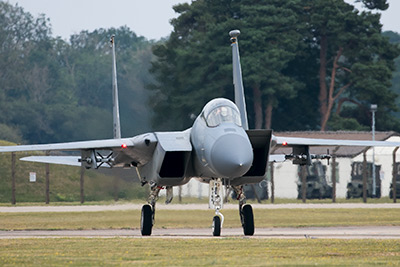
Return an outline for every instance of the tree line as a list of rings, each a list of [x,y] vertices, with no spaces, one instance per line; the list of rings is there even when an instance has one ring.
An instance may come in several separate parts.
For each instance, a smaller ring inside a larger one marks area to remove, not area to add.
[[[126,137],[152,130],[182,130],[189,127],[206,102],[215,97],[233,98],[231,52],[228,31],[240,28],[239,42],[250,125],[254,128],[272,128],[276,130],[368,130],[370,126],[369,104],[378,104],[377,130],[400,130],[397,95],[399,91],[399,34],[392,32],[382,33],[379,13],[356,10],[353,5],[340,0],[294,0],[290,1],[268,0],[212,1],[200,0],[179,5],[173,8],[180,15],[171,21],[174,29],[166,40],[150,41],[137,35],[127,27],[83,31],[70,37],[68,41],[52,36],[50,21],[43,15],[34,17],[17,5],[0,1],[0,138],[19,143],[39,143],[112,138],[111,56],[109,41],[111,35],[116,34],[116,44],[122,135]],[[386,0],[361,0],[367,10],[384,10],[388,8]]]
[[[19,143],[43,143],[108,138],[112,138],[112,83],[111,72],[112,60],[109,40],[112,34],[117,35],[116,46],[120,100],[122,132],[126,137],[150,130],[150,111],[146,104],[149,92],[143,86],[152,80],[148,70],[153,56],[151,50],[153,42],[137,35],[127,27],[104,29],[98,29],[91,32],[85,31],[72,35],[68,41],[52,36],[50,22],[44,15],[34,17],[20,6],[1,1],[0,7],[0,138]]]
[[[171,125],[167,118],[170,114],[181,119],[175,121],[176,127],[187,127],[191,124],[190,115],[193,109],[198,113],[206,101],[218,96],[232,97],[231,61],[228,32],[233,29],[239,29],[243,32],[239,37],[239,42],[250,124],[255,128],[272,128],[276,130],[363,130],[370,129],[371,119],[369,108],[370,104],[378,104],[377,121],[377,130],[400,130],[398,119],[393,118],[393,112],[397,111],[396,99],[397,95],[391,88],[392,73],[395,69],[394,60],[400,53],[398,45],[390,43],[388,38],[381,33],[380,14],[369,10],[384,10],[389,7],[385,0],[360,0],[367,11],[359,11],[353,5],[341,0],[295,0],[291,1],[265,0],[260,1],[244,0],[238,1],[224,0],[222,1],[196,1],[175,6],[175,11],[180,15],[172,21],[174,29],[166,43],[156,44],[153,50],[158,59],[152,66],[152,72],[159,83],[152,88],[162,95],[153,101],[156,114],[156,124],[166,128]],[[171,102],[172,106],[167,116],[163,112]]]

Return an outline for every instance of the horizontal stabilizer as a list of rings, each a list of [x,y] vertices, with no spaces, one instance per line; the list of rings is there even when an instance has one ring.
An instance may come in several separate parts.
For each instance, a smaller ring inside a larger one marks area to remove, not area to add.
[[[26,157],[19,159],[23,161],[33,162],[44,163],[57,164],[75,166],[81,166],[81,163],[79,162],[80,156],[28,156],[30,157]]]

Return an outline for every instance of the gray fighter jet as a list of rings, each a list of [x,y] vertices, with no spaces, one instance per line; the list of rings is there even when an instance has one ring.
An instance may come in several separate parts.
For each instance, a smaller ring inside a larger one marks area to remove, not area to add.
[[[299,138],[291,138],[274,136],[271,130],[249,130],[247,118],[237,38],[240,33],[238,29],[230,32],[233,62],[233,78],[235,93],[235,103],[227,99],[219,98],[212,100],[206,104],[191,128],[184,131],[170,132],[152,132],[128,138],[121,138],[119,123],[118,98],[116,72],[114,38],[110,39],[113,57],[113,83],[114,139],[35,145],[7,146],[0,147],[0,152],[36,151],[46,151],[58,150],[67,151],[81,151],[80,156],[34,156],[23,158],[22,160],[37,162],[73,165],[94,169],[101,167],[115,167],[136,168],[139,178],[143,184],[149,184],[151,189],[147,204],[143,205],[140,223],[142,235],[151,235],[154,219],[156,202],[161,189],[166,189],[167,202],[172,201],[172,187],[186,184],[192,177],[210,185],[210,195],[209,200],[210,208],[215,209],[216,214],[213,219],[213,236],[220,236],[224,217],[220,212],[223,206],[223,198],[224,186],[234,190],[239,201],[239,213],[245,235],[254,235],[254,220],[252,207],[246,203],[246,198],[243,191],[243,184],[259,183],[266,177],[267,165],[268,161],[285,160],[293,160],[293,164],[310,164],[313,158],[329,158],[329,155],[313,155],[309,153],[309,146],[400,146],[400,143]],[[293,148],[293,153],[289,155],[269,155],[271,149],[281,146],[288,146]],[[98,152],[109,150],[107,156]]]

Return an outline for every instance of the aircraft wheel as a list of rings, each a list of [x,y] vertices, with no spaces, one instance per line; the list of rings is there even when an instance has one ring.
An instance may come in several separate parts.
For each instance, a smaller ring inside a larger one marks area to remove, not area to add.
[[[148,205],[143,205],[141,213],[141,233],[143,236],[147,236],[151,235],[153,223],[153,213],[152,208],[151,206],[147,204]]]
[[[254,219],[252,207],[251,205],[244,205],[242,208],[241,214],[242,216],[242,224],[244,232],[244,235],[250,235],[250,236],[254,234]]]
[[[219,216],[214,216],[213,219],[212,229],[213,231],[213,236],[220,236],[221,230],[221,220]]]

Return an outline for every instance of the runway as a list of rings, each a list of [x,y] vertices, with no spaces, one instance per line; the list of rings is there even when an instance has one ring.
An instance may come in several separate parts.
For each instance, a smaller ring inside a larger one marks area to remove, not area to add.
[[[222,229],[220,237],[213,237],[210,228],[192,229],[153,229],[152,235],[147,237],[141,236],[139,229],[125,229],[87,230],[32,230],[10,231],[0,231],[0,239],[33,238],[73,238],[77,237],[88,238],[158,238],[184,239],[205,238],[205,239],[214,238],[238,238],[269,239],[277,238],[286,239],[400,239],[400,226],[362,226],[360,227],[316,227],[294,228],[256,228],[254,236],[244,236],[242,228],[230,228]]]
[[[151,237],[142,237],[139,229],[116,229],[94,230],[26,230],[0,231],[0,239],[29,238],[67,238],[74,237],[97,238],[174,238],[178,239],[203,238],[244,238],[267,239],[275,238],[292,239],[299,239],[303,238],[316,239],[322,238],[343,239],[400,239],[400,226],[359,226],[355,227],[349,226],[341,227],[310,227],[288,228],[256,228],[254,236],[244,236],[242,228],[223,228],[221,232],[221,237],[213,237],[211,228],[206,228],[190,229],[186,228],[180,229],[162,229],[154,228]],[[0,207],[0,213],[49,212],[93,212],[113,210],[140,210],[143,205],[135,204],[118,204],[116,205],[89,205],[67,206],[22,206]],[[254,204],[253,209],[357,209],[361,208],[372,209],[395,209],[400,208],[400,203],[392,204],[393,203],[376,204],[353,203],[337,204],[309,204]],[[156,206],[158,210],[207,210],[208,204],[190,204],[182,205],[178,204],[168,205],[161,204]],[[226,204],[223,209],[237,209],[237,205],[231,204]]]
[[[142,204],[117,204],[113,205],[81,205],[59,206],[53,206],[49,205],[43,206],[6,206],[0,207],[0,213],[7,212],[17,213],[20,212],[91,212],[106,211],[129,210],[139,210],[142,208]],[[254,210],[261,209],[361,209],[396,209],[400,208],[400,203],[378,203],[374,204],[370,203],[332,203],[316,204],[312,203],[302,204],[297,204],[292,203],[288,204],[252,204]],[[162,203],[157,203],[157,210],[208,210],[208,204],[171,204],[167,205]],[[223,207],[224,210],[229,209],[238,209],[238,204],[225,204]]]

